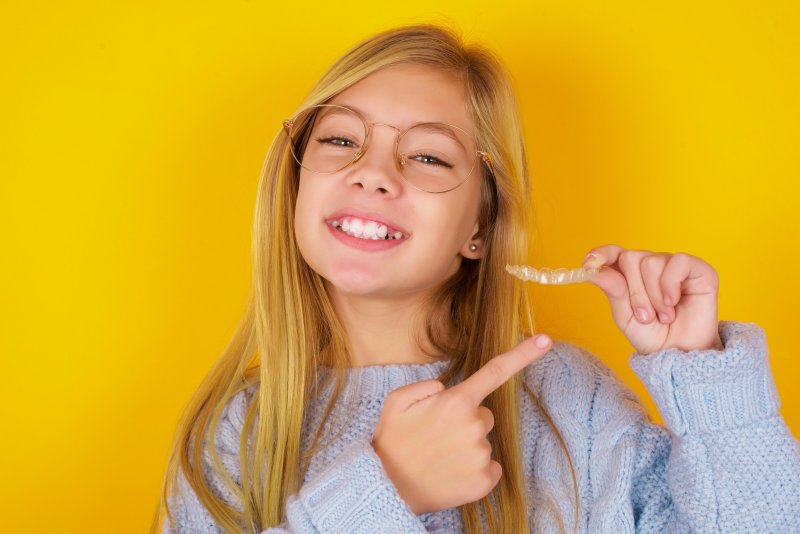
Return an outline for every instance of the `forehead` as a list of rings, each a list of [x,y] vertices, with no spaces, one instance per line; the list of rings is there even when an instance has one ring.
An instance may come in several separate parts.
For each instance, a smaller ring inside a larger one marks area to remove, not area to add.
[[[388,123],[403,129],[420,122],[440,122],[452,124],[472,133],[476,130],[468,111],[466,94],[463,82],[453,73],[430,66],[414,64],[403,64],[383,68],[369,75],[346,89],[331,99],[330,103],[353,107],[362,112],[368,121]]]

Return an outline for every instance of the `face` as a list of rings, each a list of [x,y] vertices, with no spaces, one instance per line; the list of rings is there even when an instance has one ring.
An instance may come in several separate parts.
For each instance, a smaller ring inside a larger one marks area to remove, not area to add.
[[[358,162],[332,174],[316,174],[301,167],[299,188],[295,216],[296,239],[301,253],[311,268],[323,277],[333,294],[391,299],[425,295],[458,270],[463,257],[478,258],[482,249],[477,223],[480,201],[481,169],[477,166],[462,185],[446,193],[434,194],[419,190],[405,181],[394,159],[396,132],[393,128],[378,125],[373,127],[368,149]],[[468,113],[464,88],[451,74],[423,65],[399,65],[381,69],[341,92],[329,102],[360,111],[368,123],[376,122],[395,126],[402,131],[419,122],[440,122],[454,125],[474,136],[475,128]],[[378,240],[352,236],[354,225],[377,231]],[[479,245],[477,253],[468,249],[473,242]],[[474,153],[478,146],[467,147]],[[316,142],[312,134],[309,144]]]

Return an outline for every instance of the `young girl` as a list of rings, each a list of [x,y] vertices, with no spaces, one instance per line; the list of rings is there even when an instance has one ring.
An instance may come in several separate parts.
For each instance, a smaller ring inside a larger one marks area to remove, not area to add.
[[[271,146],[260,181],[255,215],[253,287],[246,312],[231,343],[192,398],[178,427],[154,531],[171,532],[674,532],[800,532],[800,458],[797,445],[778,412],[779,402],[769,368],[765,333],[755,324],[717,320],[717,273],[699,257],[604,246],[593,249],[586,266],[603,266],[592,282],[608,296],[614,320],[635,349],[630,364],[651,393],[667,425],[654,425],[632,393],[594,356],[579,346],[536,334],[523,283],[505,272],[505,265],[524,263],[528,250],[527,157],[515,98],[508,78],[497,59],[483,48],[465,45],[448,30],[422,24],[384,32],[352,48],[326,72]]]

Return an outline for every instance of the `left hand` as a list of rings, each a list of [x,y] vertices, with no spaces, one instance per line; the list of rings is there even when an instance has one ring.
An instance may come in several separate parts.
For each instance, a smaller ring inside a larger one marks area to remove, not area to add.
[[[606,245],[590,250],[601,257],[593,260],[588,255],[584,267],[603,266],[590,282],[603,290],[609,300],[614,321],[638,353],[649,354],[668,348],[676,348],[684,351],[697,350],[725,350],[718,329],[718,300],[719,278],[714,268],[700,258],[684,253],[659,253],[643,250],[628,250],[616,245]],[[639,309],[644,310],[645,317],[639,318]],[[665,298],[672,299],[671,303],[665,302]]]

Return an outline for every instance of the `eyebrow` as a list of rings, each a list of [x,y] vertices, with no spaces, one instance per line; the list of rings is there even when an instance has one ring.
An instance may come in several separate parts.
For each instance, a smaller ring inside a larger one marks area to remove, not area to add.
[[[457,136],[451,127],[444,123],[436,121],[434,122],[419,122],[411,124],[406,130],[418,126],[423,125],[432,130],[441,132],[449,137],[459,144],[464,151],[468,153],[468,150]],[[369,117],[367,113],[358,107],[348,103],[338,103],[333,105],[345,107],[357,112],[369,121]],[[328,113],[335,113],[337,112],[336,108],[334,108]]]
[[[320,119],[325,117],[329,115],[340,114],[344,114],[345,111],[336,107],[328,107],[319,113],[318,118]],[[362,113],[354,108],[350,108],[356,111]],[[339,104],[334,104],[334,106],[339,106]],[[344,107],[350,107],[348,106],[341,106]]]
[[[413,127],[418,126],[422,126],[428,129],[440,132],[452,139],[461,146],[465,153],[468,153],[468,150],[457,136],[453,130],[453,129],[447,126],[443,123],[418,123],[411,126]]]

